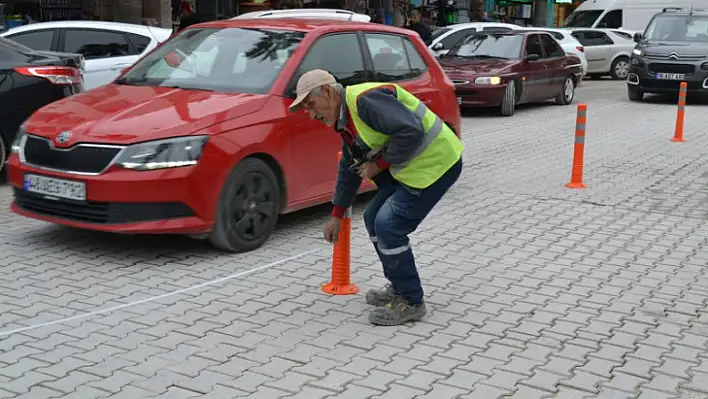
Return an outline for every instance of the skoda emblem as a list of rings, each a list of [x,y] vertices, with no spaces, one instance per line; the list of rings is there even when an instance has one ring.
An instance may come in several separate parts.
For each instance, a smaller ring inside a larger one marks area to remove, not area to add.
[[[670,55],[669,53],[669,59],[673,59],[678,60],[679,58],[679,57],[678,53],[674,52],[673,51]]]
[[[73,134],[69,131],[65,131],[63,132],[62,132],[56,137],[55,141],[60,144],[61,144],[65,143],[69,141],[72,135]]]

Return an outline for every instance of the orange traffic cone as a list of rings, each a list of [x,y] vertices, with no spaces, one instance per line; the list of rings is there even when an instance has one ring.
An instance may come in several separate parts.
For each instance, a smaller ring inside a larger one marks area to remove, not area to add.
[[[359,290],[357,286],[351,283],[350,249],[351,243],[351,208],[349,208],[341,222],[338,238],[334,245],[332,262],[331,281],[322,286],[322,291],[329,294],[336,295],[349,295],[356,294]],[[341,158],[341,151],[338,155],[338,159]]]

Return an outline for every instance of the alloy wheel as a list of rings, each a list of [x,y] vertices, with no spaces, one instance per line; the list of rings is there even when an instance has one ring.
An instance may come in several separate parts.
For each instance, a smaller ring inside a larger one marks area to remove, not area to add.
[[[249,173],[242,180],[237,190],[232,202],[232,206],[234,222],[233,226],[234,232],[243,239],[249,241],[258,239],[268,230],[267,227],[272,218],[276,216],[274,213],[275,206],[275,189],[264,175],[257,173]]]
[[[621,79],[626,79],[629,73],[629,63],[626,61],[619,61],[615,66],[615,75]]]
[[[565,82],[564,87],[564,93],[565,99],[568,103],[573,99],[574,93],[574,84],[572,78],[568,77]]]

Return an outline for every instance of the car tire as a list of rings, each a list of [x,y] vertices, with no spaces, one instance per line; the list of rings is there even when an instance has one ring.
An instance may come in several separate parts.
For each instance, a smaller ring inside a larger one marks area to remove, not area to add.
[[[272,169],[262,160],[255,158],[246,158],[233,169],[223,187],[216,215],[214,226],[209,238],[212,244],[222,250],[235,253],[251,251],[263,245],[275,228],[280,211],[281,195],[278,179]]]
[[[504,95],[501,106],[501,116],[511,116],[514,114],[516,105],[516,94],[515,81],[511,80],[507,85]]]
[[[6,145],[2,134],[0,131],[0,182],[5,182],[7,177],[6,174],[6,170],[7,162],[9,158],[9,146]]]
[[[561,91],[555,99],[555,103],[561,105],[567,105],[571,104],[574,98],[575,86],[575,82],[574,77],[570,75],[566,77],[566,78]]]
[[[644,94],[642,91],[636,88],[630,86],[627,88],[628,96],[629,100],[633,102],[638,102],[643,100]]]
[[[626,80],[629,73],[629,64],[630,62],[628,57],[621,56],[614,60],[611,66],[610,75],[613,80]]]

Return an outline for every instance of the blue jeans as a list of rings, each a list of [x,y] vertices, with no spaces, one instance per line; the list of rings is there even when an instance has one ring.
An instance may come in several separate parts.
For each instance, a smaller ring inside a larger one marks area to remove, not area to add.
[[[416,230],[419,225],[459,177],[462,170],[462,159],[428,188],[420,190],[406,186],[397,181],[386,171],[382,172],[373,179],[378,187],[378,192],[364,210],[364,222],[371,240],[382,263],[384,275],[391,284],[395,293],[401,296],[412,304],[420,304],[423,300],[423,291],[409,240],[408,235]]]

